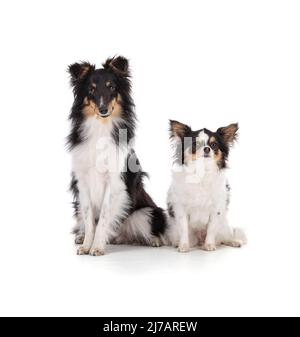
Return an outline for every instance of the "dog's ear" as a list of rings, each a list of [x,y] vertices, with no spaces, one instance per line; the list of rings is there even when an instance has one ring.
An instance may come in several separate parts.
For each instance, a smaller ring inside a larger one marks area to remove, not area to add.
[[[122,56],[119,56],[115,57],[107,59],[103,66],[106,69],[110,69],[118,75],[125,76],[125,77],[130,76],[129,65],[129,63],[127,59]]]
[[[230,145],[236,140],[237,140],[238,135],[237,132],[239,128],[238,125],[238,123],[234,123],[224,127],[220,127],[217,131],[217,132],[226,144]]]
[[[80,81],[87,77],[91,72],[95,70],[95,65],[93,65],[88,62],[82,62],[78,63],[75,63],[69,66],[68,69],[69,74],[70,72],[71,78],[71,85],[74,86]]]
[[[191,128],[188,126],[184,124],[174,120],[169,120],[170,124],[170,137],[178,137],[182,140],[190,131],[191,133]]]

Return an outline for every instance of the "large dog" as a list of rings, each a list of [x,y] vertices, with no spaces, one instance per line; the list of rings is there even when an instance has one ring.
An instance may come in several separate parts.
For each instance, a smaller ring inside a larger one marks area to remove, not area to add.
[[[69,66],[69,71],[74,94],[74,101],[70,115],[71,125],[71,131],[68,137],[68,144],[72,159],[72,174],[71,189],[73,193],[75,214],[77,224],[74,230],[76,234],[75,243],[82,244],[78,249],[78,254],[104,255],[106,243],[136,243],[157,246],[163,244],[163,235],[166,229],[166,217],[162,209],[157,206],[145,191],[143,185],[143,178],[146,174],[141,169],[135,153],[131,146],[135,131],[136,118],[131,93],[130,75],[127,58],[119,56],[107,60],[100,69],[87,62],[76,63]]]

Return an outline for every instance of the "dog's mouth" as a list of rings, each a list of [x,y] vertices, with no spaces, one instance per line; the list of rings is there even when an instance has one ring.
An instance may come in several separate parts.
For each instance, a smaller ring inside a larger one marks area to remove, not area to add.
[[[112,113],[108,112],[104,114],[100,113],[97,115],[102,118],[106,118],[110,116],[111,114]]]
[[[110,116],[112,111],[112,109],[108,106],[110,105],[103,104],[103,103],[98,106],[98,115],[102,118],[106,118]]]
[[[210,158],[211,157],[210,154],[203,154],[202,158],[203,157],[206,158]]]

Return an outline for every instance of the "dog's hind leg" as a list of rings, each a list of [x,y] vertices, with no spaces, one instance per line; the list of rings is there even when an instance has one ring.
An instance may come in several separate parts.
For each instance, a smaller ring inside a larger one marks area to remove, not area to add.
[[[231,228],[228,226],[225,233],[223,233],[223,237],[221,241],[222,244],[227,246],[236,247],[238,248],[247,243],[247,239],[245,234],[243,230],[239,228]]]
[[[85,229],[83,220],[81,215],[80,208],[79,195],[78,182],[75,176],[72,172],[70,185],[69,189],[72,193],[73,197],[73,202],[72,202],[74,213],[75,225],[72,231],[73,234],[75,234],[75,244],[82,244],[84,240],[85,233]]]
[[[83,220],[81,216],[80,211],[75,217],[76,224],[75,225],[73,229],[73,233],[75,234],[75,244],[82,244],[84,240],[85,234],[85,229]]]

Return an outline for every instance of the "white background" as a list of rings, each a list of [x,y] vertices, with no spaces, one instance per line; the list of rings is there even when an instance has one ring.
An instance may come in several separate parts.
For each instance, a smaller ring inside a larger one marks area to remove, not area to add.
[[[1,102],[0,139],[1,148],[0,203],[0,311],[2,315],[300,315],[300,281],[299,262],[300,233],[299,180],[300,46],[300,10],[298,1],[63,1],[29,1],[2,1],[0,7],[1,60],[0,83]],[[155,200],[163,207],[170,179],[171,155],[168,138],[168,118],[177,119],[198,128],[206,127],[213,130],[232,122],[240,122],[240,141],[231,152],[229,177],[232,187],[232,200],[230,208],[230,223],[247,228],[250,243],[242,249],[222,248],[215,252],[195,251],[181,255],[173,248],[109,247],[104,257],[77,256],[70,231],[72,226],[71,198],[67,191],[70,169],[70,158],[63,147],[69,128],[67,118],[72,102],[72,95],[68,82],[67,65],[79,60],[88,60],[100,66],[106,57],[121,54],[131,59],[133,91],[139,122],[136,138],[136,149],[144,169],[152,176],[146,187]]]

